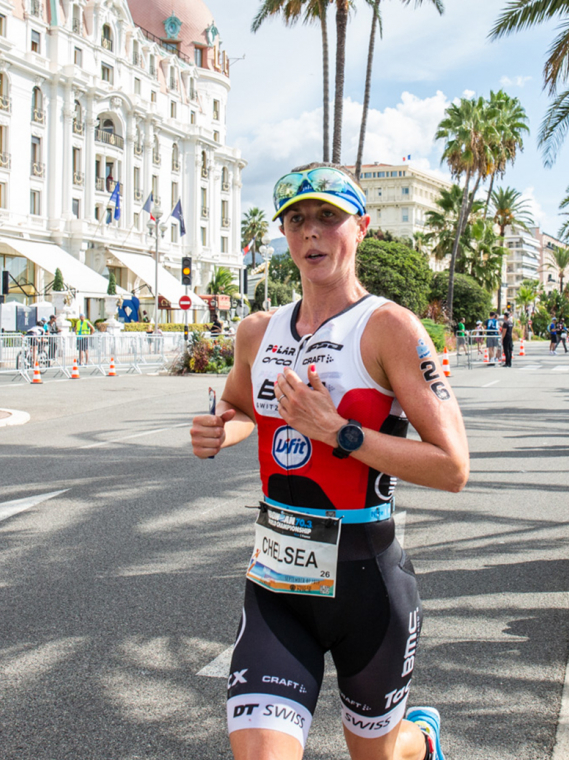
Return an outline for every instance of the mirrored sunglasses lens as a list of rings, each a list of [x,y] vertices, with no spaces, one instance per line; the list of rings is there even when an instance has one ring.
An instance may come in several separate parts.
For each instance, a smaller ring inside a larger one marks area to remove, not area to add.
[[[316,169],[308,173],[308,177],[314,190],[318,192],[343,192],[348,185],[347,178],[341,173],[333,169],[323,168]]]
[[[285,175],[285,176],[280,179],[275,187],[274,196],[275,201],[281,201],[290,199],[298,192],[303,180],[303,175],[299,173]]]

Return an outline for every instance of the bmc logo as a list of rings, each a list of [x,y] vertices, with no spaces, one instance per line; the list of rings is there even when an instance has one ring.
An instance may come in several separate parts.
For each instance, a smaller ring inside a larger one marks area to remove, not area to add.
[[[298,469],[304,466],[310,459],[312,452],[311,440],[288,426],[282,426],[275,431],[273,441],[272,452],[275,462],[282,468],[286,470]]]

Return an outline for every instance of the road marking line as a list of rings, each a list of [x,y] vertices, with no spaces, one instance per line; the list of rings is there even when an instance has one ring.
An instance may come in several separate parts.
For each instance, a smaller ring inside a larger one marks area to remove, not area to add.
[[[213,678],[221,678],[228,679],[230,672],[230,664],[234,646],[232,646],[225,650],[212,661],[198,672],[196,675]]]
[[[553,751],[552,760],[566,760],[569,755],[569,663],[566,667],[563,689],[556,734],[556,739]]]
[[[483,385],[480,387],[485,388],[486,388],[494,385],[500,382],[500,380],[495,380],[491,382]]]
[[[92,444],[85,445],[77,448],[82,449],[91,449],[97,447],[103,446],[108,444],[117,443],[157,433],[159,433],[177,428],[187,426],[189,429],[190,421],[159,429],[154,429],[131,435],[119,438],[102,441]]]
[[[569,370],[569,366],[561,365],[559,365],[552,368],[552,371],[568,372]]]
[[[532,364],[534,365],[529,365],[517,368],[521,371],[528,370],[533,370],[540,369],[542,365],[538,364]]]
[[[228,678],[230,673],[230,664],[233,651],[233,645],[225,650],[196,674],[200,676],[215,678]],[[406,510],[394,514],[395,530],[396,536],[401,546],[404,546],[406,515]]]
[[[27,497],[2,503],[0,503],[0,521],[6,520],[6,519],[31,508],[45,501],[64,493],[70,489],[63,489],[63,490],[42,494],[31,497]]]

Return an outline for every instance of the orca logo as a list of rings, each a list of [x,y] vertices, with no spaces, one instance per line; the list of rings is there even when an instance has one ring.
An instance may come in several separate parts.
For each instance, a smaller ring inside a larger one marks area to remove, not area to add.
[[[272,454],[275,461],[280,467],[286,470],[298,469],[304,466],[310,459],[312,452],[312,447],[310,439],[288,426],[282,426],[276,430],[273,439]]]
[[[379,473],[375,481],[374,486],[375,493],[381,501],[389,502],[392,499],[397,482],[397,478],[391,477],[390,475],[383,473]]]

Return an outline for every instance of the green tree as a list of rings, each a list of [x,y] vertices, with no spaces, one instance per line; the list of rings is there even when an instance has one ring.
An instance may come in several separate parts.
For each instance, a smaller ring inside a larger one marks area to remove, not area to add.
[[[271,307],[283,305],[292,301],[292,295],[293,287],[291,283],[281,282],[275,281],[269,276],[267,288],[268,297],[271,302]],[[255,298],[252,304],[252,311],[259,311],[264,310],[264,280],[260,280],[255,290]]]
[[[287,251],[281,254],[274,255],[270,261],[269,276],[275,283],[290,284],[291,288],[298,292],[302,292],[301,286],[300,273],[289,252]]]
[[[112,296],[116,295],[116,278],[114,273],[110,271],[107,290],[107,294]]]
[[[455,277],[455,287],[453,293],[453,302],[454,310],[460,318],[464,318],[467,327],[472,328],[478,319],[483,319],[490,311],[492,302],[491,296],[486,289],[482,287],[470,276],[457,273]],[[433,277],[430,295],[430,301],[440,301],[448,305],[449,281],[449,271],[437,272]]]
[[[358,279],[370,293],[388,298],[409,309],[419,316],[423,314],[428,304],[432,273],[429,267],[427,256],[402,243],[388,242],[367,238],[359,246],[357,258]]]
[[[559,293],[563,295],[564,289],[565,270],[569,265],[569,248],[557,246],[554,246],[550,253],[554,261],[547,264],[547,268],[554,270],[556,272],[559,283]]]
[[[236,295],[239,291],[239,286],[234,280],[234,274],[229,268],[221,266],[214,268],[214,274],[207,286],[207,293],[216,295],[223,294],[231,296]]]
[[[522,283],[518,289],[515,301],[516,305],[518,308],[518,316],[524,329],[524,338],[528,338],[527,326],[529,317],[529,309],[535,302],[537,295],[539,282],[535,281],[533,282],[535,283],[527,284]]]
[[[441,161],[446,161],[454,178],[458,180],[464,176],[464,185],[462,201],[449,266],[449,293],[448,308],[449,322],[453,320],[453,299],[455,265],[461,237],[480,182],[489,172],[492,161],[492,153],[491,146],[497,143],[496,108],[481,97],[477,99],[462,98],[459,103],[454,103],[446,109],[444,119],[440,122],[435,137],[446,141]],[[474,179],[474,185],[471,192],[470,183]]]
[[[560,229],[558,233],[559,238],[564,241],[569,241],[569,218],[563,224]],[[559,206],[560,210],[569,207],[569,186],[566,190],[567,195],[562,200]],[[567,211],[561,213],[562,216],[569,217],[569,212],[565,212]]]
[[[523,200],[520,192],[510,187],[500,188],[492,192],[490,209],[491,211],[491,217],[496,225],[500,227],[500,237],[505,238],[505,230],[507,226],[521,228],[527,230],[534,224],[534,220],[528,208],[528,200]]]
[[[52,291],[60,292],[65,290],[65,286],[63,276],[61,270],[58,268],[56,268],[52,287]]]
[[[241,232],[242,248],[246,246],[253,240],[254,242],[252,250],[252,265],[254,269],[256,262],[255,255],[256,251],[260,247],[262,238],[268,231],[269,224],[264,211],[257,207],[253,207],[243,214],[241,225]]]
[[[443,260],[447,255],[451,257],[456,236],[463,198],[463,192],[458,184],[453,184],[450,189],[442,189],[436,200],[437,210],[428,210],[425,216],[426,226],[426,243],[431,246],[431,251],[437,260]],[[459,239],[455,262],[458,271],[462,271],[461,262],[465,260],[466,252],[470,245],[470,232],[469,227],[483,206],[482,201],[474,201]]]
[[[463,273],[468,274],[474,278],[476,282],[491,293],[500,286],[502,279],[503,262],[508,253],[508,249],[504,246],[502,238],[495,233],[493,223],[487,219],[481,218],[474,222],[471,228],[472,242],[465,258]]]
[[[501,14],[490,33],[490,38],[495,40],[507,35],[535,26],[557,20],[561,22],[557,29],[559,33],[549,50],[544,69],[544,86],[553,98],[540,128],[539,143],[543,150],[545,165],[552,166],[569,128],[569,89],[557,94],[559,86],[565,84],[569,77],[569,0],[509,0],[508,4]]]
[[[330,151],[329,130],[330,126],[329,107],[329,49],[327,25],[327,8],[332,0],[263,0],[261,7],[254,19],[252,26],[252,31],[257,32],[261,25],[266,19],[281,14],[286,25],[293,26],[302,16],[304,23],[319,23],[322,37],[323,81],[323,162],[328,162],[330,158]]]
[[[361,170],[370,99],[376,32],[376,28],[379,24],[380,36],[382,36],[382,27],[380,11],[380,0],[372,0],[372,20],[369,41],[364,94],[362,115],[355,171],[355,176],[359,178]],[[442,0],[431,0],[438,12],[442,15],[444,8]],[[400,0],[406,6],[411,5],[411,0]],[[422,5],[423,0],[415,0],[415,7]]]

